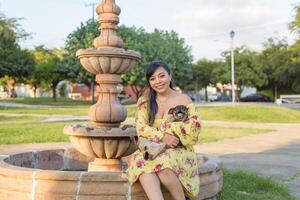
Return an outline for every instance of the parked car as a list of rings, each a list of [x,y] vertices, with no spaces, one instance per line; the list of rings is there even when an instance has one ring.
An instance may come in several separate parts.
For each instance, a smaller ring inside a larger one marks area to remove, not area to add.
[[[243,102],[271,102],[271,101],[270,97],[260,94],[256,93],[252,93],[254,94],[250,94],[246,96],[240,98],[240,101]]]
[[[231,97],[224,94],[221,94],[218,100],[219,101],[224,102],[228,102],[232,101],[232,98]]]

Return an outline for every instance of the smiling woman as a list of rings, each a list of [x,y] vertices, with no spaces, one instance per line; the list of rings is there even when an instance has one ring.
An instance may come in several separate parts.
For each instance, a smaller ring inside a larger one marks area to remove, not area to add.
[[[196,153],[194,152],[193,147],[198,141],[199,134],[201,126],[195,107],[189,97],[175,91],[173,88],[171,71],[167,65],[161,61],[154,61],[148,65],[146,72],[147,88],[139,99],[137,104],[136,119],[136,127],[140,142],[144,138],[153,143],[164,143],[168,148],[164,151],[160,151],[158,155],[149,160],[145,157],[142,149],[140,149],[133,154],[131,163],[127,171],[129,183],[133,183],[139,181],[144,189],[149,199],[162,200],[163,196],[161,191],[160,184],[164,185],[169,191],[175,200],[180,200],[185,199],[185,195],[191,197],[195,197],[198,195],[200,186]],[[169,122],[170,117],[169,110],[179,105],[187,106],[188,112],[186,121],[175,122],[173,121]]]

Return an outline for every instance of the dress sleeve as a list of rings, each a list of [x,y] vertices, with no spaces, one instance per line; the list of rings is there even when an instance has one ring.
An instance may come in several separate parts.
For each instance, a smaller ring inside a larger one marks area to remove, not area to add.
[[[191,147],[197,143],[198,143],[200,134],[201,124],[199,114],[194,104],[192,103],[187,106],[188,108],[188,119],[190,119],[186,122],[169,122],[165,124],[164,125],[164,132],[169,133],[173,135],[177,135],[179,138],[182,144],[187,147]]]
[[[161,141],[164,135],[164,132],[163,132],[158,128],[153,127],[149,125],[148,106],[148,105],[144,97],[140,97],[137,103],[137,110],[135,114],[135,120],[137,133],[139,137],[143,137],[152,140],[153,142],[157,142]]]

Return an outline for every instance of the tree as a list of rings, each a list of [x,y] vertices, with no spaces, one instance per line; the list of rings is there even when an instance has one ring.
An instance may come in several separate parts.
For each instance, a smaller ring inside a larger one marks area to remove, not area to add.
[[[178,86],[184,88],[188,75],[191,70],[192,57],[190,51],[190,47],[186,45],[183,39],[179,38],[178,34],[173,31],[169,32],[165,31],[155,30],[151,33],[147,33],[143,28],[127,27],[122,25],[118,29],[118,33],[124,42],[124,48],[139,51],[142,55],[140,62],[126,74],[122,78],[122,84],[130,86],[137,96],[139,94],[140,88],[144,86],[146,82],[145,77],[145,69],[148,64],[156,59],[164,60],[172,68],[176,81],[177,79]],[[76,81],[87,84],[89,86],[90,81],[94,79],[87,71],[83,69],[75,55],[76,51],[81,48],[88,48],[92,47],[93,39],[99,35],[98,26],[96,22],[90,20],[85,23],[83,23],[74,31],[69,35],[66,44],[66,55],[69,65],[77,69],[79,75],[76,80]]]
[[[278,96],[278,88],[288,87],[292,84],[291,79],[290,67],[292,66],[292,56],[291,51],[288,50],[288,46],[287,42],[283,39],[270,38],[264,45],[264,48],[260,57],[260,63],[263,70],[267,77],[267,81],[265,86],[272,88],[273,96],[274,101]]]
[[[40,85],[43,80],[46,84],[51,86],[52,90],[53,101],[57,101],[56,88],[58,84],[61,80],[68,79],[70,75],[69,73],[68,67],[66,67],[62,61],[64,54],[63,50],[54,48],[50,50],[44,47],[45,46],[40,46],[35,49],[33,53],[35,58],[35,62],[36,62],[34,74],[31,78],[31,82],[33,87],[35,87],[34,84],[38,85],[39,83]]]
[[[192,67],[192,80],[190,81],[192,84],[196,84],[197,88],[199,86],[204,88],[205,90],[205,100],[208,101],[208,96],[207,87],[211,84],[215,84],[222,81],[216,76],[216,74],[218,69],[224,68],[224,63],[221,61],[212,61],[205,59],[204,59],[197,61]]]
[[[90,48],[93,47],[93,39],[99,35],[98,25],[99,24],[95,21],[91,19],[83,23],[82,22],[78,28],[68,35],[65,47],[65,51],[66,53],[62,62],[62,65],[64,65],[64,69],[69,69],[69,78],[71,81],[71,83],[77,82],[85,84],[89,89],[91,91],[93,104],[95,102],[94,93],[95,79],[95,75],[90,73],[83,68],[80,63],[76,56],[76,51],[80,49]],[[71,88],[72,90],[72,85]]]
[[[291,82],[291,87],[294,91],[299,93],[300,91],[300,57],[299,53],[300,49],[300,39],[299,41],[300,35],[300,4],[297,4],[294,8],[296,15],[295,13],[294,19],[289,25],[290,30],[295,33],[298,37],[298,38],[295,42],[290,48],[290,51],[292,55],[292,64],[290,68],[289,67],[289,71],[291,75],[291,79],[292,83]]]
[[[267,83],[267,78],[264,72],[262,67],[259,63],[259,54],[255,52],[251,51],[246,47],[245,46],[241,46],[241,47],[235,49],[234,52],[234,64],[235,68],[234,71],[235,79],[235,83],[237,86],[237,96],[238,100],[242,91],[242,89],[241,91],[242,86],[247,86],[260,87]],[[223,54],[225,58],[226,66],[227,70],[226,71],[227,80],[231,80],[230,76],[231,74],[231,55],[229,51],[227,51],[223,53]]]
[[[70,76],[69,76],[72,81],[75,82],[83,83],[89,87],[91,90],[90,85],[91,87],[91,82],[94,82],[95,76],[95,75],[90,73],[83,68],[80,63],[76,56],[76,51],[80,49],[84,49],[93,47],[93,40],[99,35],[98,24],[97,22],[91,19],[83,23],[81,23],[79,27],[76,28],[73,32],[69,34],[66,41],[65,50],[65,55],[62,63],[66,66],[65,68],[69,67]]]
[[[298,39],[300,35],[300,4],[298,3],[294,8],[296,15],[295,13],[294,19],[289,25],[290,30],[294,32],[296,35],[297,33]]]
[[[174,78],[177,81],[174,83],[183,89],[186,89],[191,72],[192,68],[192,57],[190,51],[190,47],[186,45],[183,39],[179,37],[177,33],[173,31],[170,32],[166,31],[161,31],[156,29],[151,33],[147,33],[143,28],[137,29],[134,27],[129,27],[121,26],[118,33],[124,41],[126,48],[135,50],[141,53],[142,57],[139,63],[130,72],[123,76],[122,82],[124,85],[128,85],[132,87],[137,97],[141,91],[136,88],[141,88],[146,84],[145,75],[145,69],[149,63],[155,60],[163,60],[169,65],[172,70]]]
[[[299,93],[300,91],[300,52],[300,42],[298,39],[294,44],[289,47],[288,50],[290,52],[291,58],[291,63],[290,63],[288,68],[288,72],[290,75],[289,82],[290,80],[290,86],[293,91],[297,93]]]
[[[21,49],[21,48],[17,42],[18,38],[22,37],[27,34],[22,30],[18,28],[17,19],[10,19],[0,18],[0,78],[3,78],[6,82],[9,90],[9,94],[11,97],[15,84],[18,83],[24,82],[27,77],[30,76],[33,70],[34,61],[30,53],[26,50]]]

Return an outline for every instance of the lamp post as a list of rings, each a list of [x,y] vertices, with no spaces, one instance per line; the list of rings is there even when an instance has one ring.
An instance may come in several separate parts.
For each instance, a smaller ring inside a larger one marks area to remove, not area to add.
[[[233,41],[235,34],[236,33],[232,30],[230,33],[231,43],[231,81],[232,97],[232,103],[236,102],[235,101],[235,96],[234,81],[234,45]]]
[[[84,5],[87,7],[88,7],[92,6],[92,18],[94,22],[95,20],[95,16],[94,18],[95,10],[95,5],[96,7],[97,3],[92,2],[94,3],[89,3]]]

